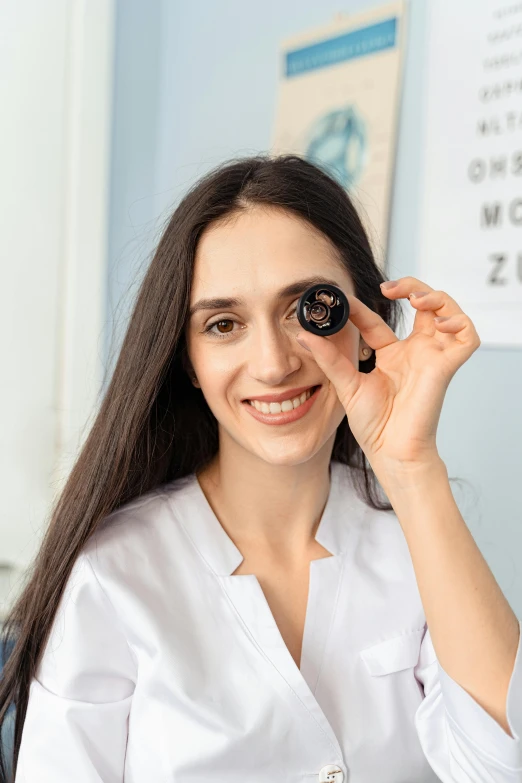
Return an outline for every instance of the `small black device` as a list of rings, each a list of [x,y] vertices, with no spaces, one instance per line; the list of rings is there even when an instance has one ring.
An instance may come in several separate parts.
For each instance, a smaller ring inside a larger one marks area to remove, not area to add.
[[[342,329],[348,320],[350,311],[348,299],[342,290],[336,286],[329,284],[316,284],[304,292],[297,303],[297,316],[301,325],[306,331],[323,336],[333,335]]]

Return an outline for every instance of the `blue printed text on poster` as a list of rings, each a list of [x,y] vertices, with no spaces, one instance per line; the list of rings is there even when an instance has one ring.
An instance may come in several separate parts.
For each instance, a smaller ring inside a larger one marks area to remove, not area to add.
[[[339,36],[286,53],[286,77],[295,76],[305,72],[318,69],[356,58],[392,48],[396,45],[397,33],[397,18],[392,18],[367,27],[351,31]]]

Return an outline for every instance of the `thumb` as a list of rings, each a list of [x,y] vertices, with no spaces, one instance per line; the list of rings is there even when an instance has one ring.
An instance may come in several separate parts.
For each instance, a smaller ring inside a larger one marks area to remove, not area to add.
[[[350,360],[342,353],[332,341],[327,338],[307,332],[300,332],[296,335],[296,339],[300,345],[310,351],[318,365],[325,375],[332,383],[342,404],[346,408],[349,402],[359,387],[361,375]]]

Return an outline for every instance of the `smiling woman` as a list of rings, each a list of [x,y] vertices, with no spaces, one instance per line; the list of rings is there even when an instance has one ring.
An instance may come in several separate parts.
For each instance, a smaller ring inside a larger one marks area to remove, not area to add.
[[[140,288],[114,373],[89,435],[56,505],[25,589],[6,620],[4,636],[14,642],[0,682],[0,730],[16,706],[13,764],[17,783],[220,781],[259,783],[308,780],[395,783],[512,781],[517,770],[519,741],[499,724],[522,725],[516,710],[522,688],[522,654],[514,674],[505,715],[502,703],[514,646],[514,625],[497,601],[493,615],[505,618],[506,641],[491,649],[491,667],[475,652],[474,671],[490,684],[482,705],[439,667],[422,602],[437,616],[454,607],[481,627],[465,585],[448,592],[457,571],[471,578],[480,568],[462,532],[441,543],[443,526],[432,521],[438,503],[420,506],[420,492],[410,500],[403,486],[419,475],[427,492],[426,471],[399,472],[403,487],[393,495],[411,539],[407,541],[366,454],[375,454],[380,476],[387,481],[401,460],[418,453],[419,443],[411,429],[439,393],[433,372],[394,399],[400,374],[395,358],[403,352],[451,367],[476,345],[472,329],[460,316],[434,329],[432,309],[453,315],[456,305],[441,291],[417,300],[416,333],[398,346],[394,332],[411,279],[386,294],[363,227],[348,194],[324,171],[298,156],[257,156],[225,162],[197,182],[173,212]],[[295,307],[301,294],[316,283],[339,286],[350,301],[350,318],[340,331],[325,338],[306,333],[304,346]],[[368,427],[390,398],[403,416],[382,444],[379,428]],[[449,555],[459,541],[468,546],[468,572],[457,548],[452,573]],[[409,543],[421,566],[422,601],[408,547]],[[1,756],[0,783],[12,783],[5,751]],[[441,493],[445,522],[455,517],[447,491]],[[411,520],[412,507],[425,524],[424,541]],[[446,477],[438,464],[429,477],[440,489]],[[443,620],[435,622],[437,649],[444,646]],[[439,591],[432,556],[445,578]],[[385,459],[396,447],[399,460],[391,466]],[[437,428],[428,420],[427,437]]]
[[[0,682],[0,723],[13,703],[17,706],[14,763],[16,768],[31,684],[38,681],[55,693],[74,699],[78,692],[40,676],[47,660],[44,651],[75,563],[109,514],[168,482],[197,473],[203,486],[220,465],[223,478],[234,476],[243,490],[239,503],[251,492],[251,535],[268,549],[276,543],[265,523],[277,496],[281,515],[292,508],[284,535],[287,550],[294,540],[294,558],[305,555],[328,493],[328,467],[330,457],[352,467],[360,495],[374,508],[391,509],[378,493],[378,483],[350,431],[334,390],[305,349],[293,339],[298,329],[295,307],[297,297],[313,283],[329,281],[355,294],[395,329],[401,307],[383,295],[378,285],[384,278],[375,263],[364,229],[346,192],[326,173],[298,156],[258,156],[226,162],[198,181],[173,213],[142,283],[112,378],[91,431],[54,509],[29,582],[4,625],[4,636],[17,639]],[[360,352],[363,342],[351,324],[334,338],[364,373],[374,368],[374,358]],[[24,739],[25,759],[57,781],[57,772],[49,761],[55,751],[37,753],[31,733]],[[266,412],[264,397],[272,394],[292,402],[292,411]],[[264,503],[259,504],[251,483],[263,475]],[[302,401],[299,390],[318,386],[315,394]],[[7,781],[7,761],[2,758],[0,781]],[[54,734],[44,742],[42,733],[38,748],[55,743]],[[72,761],[68,780],[75,778],[77,765]],[[39,709],[34,698],[28,703],[33,715]]]

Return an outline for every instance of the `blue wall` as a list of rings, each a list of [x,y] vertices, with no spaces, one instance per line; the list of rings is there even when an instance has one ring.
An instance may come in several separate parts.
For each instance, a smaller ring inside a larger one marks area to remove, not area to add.
[[[109,248],[107,350],[115,354],[136,289],[168,216],[188,187],[212,166],[229,157],[269,150],[277,94],[280,40],[331,20],[337,12],[351,13],[376,4],[358,0],[339,5],[331,0],[263,0],[263,4],[229,0],[215,3],[210,0],[119,0],[117,13],[112,178]],[[468,525],[516,614],[522,618],[522,518],[519,487],[522,477],[522,351],[480,348],[458,372],[448,389],[439,427],[438,447],[451,475],[463,478],[463,484],[453,484],[454,495]],[[410,0],[407,45],[394,187],[387,274],[390,278],[415,275],[422,199],[422,165],[424,76],[427,30],[426,3],[430,0]]]

